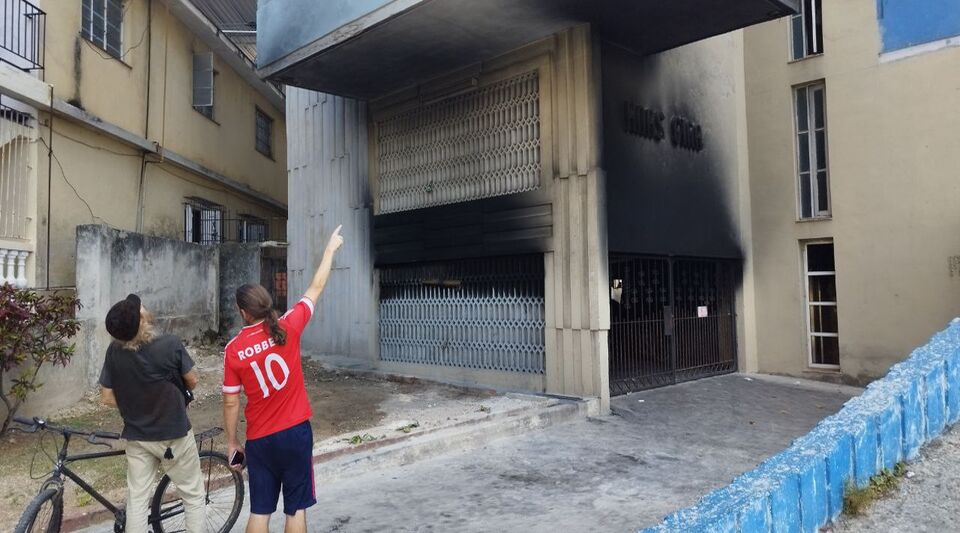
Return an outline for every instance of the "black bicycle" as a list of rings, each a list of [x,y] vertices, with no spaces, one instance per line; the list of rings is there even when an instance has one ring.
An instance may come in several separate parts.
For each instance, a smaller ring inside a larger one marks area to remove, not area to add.
[[[42,485],[38,494],[25,509],[13,533],[43,532],[56,533],[62,529],[64,477],[69,478],[112,513],[115,518],[114,531],[118,533],[125,531],[125,511],[123,507],[113,504],[68,467],[71,463],[124,455],[126,450],[114,450],[102,452],[68,455],[68,449],[72,436],[83,436],[91,444],[111,447],[105,440],[116,440],[121,438],[118,433],[79,430],[53,424],[41,418],[27,419],[16,416],[15,421],[24,427],[17,430],[27,433],[45,431],[60,434],[63,439],[56,458],[51,457],[54,467],[50,476]],[[241,474],[230,468],[226,455],[212,450],[214,437],[222,433],[222,428],[214,428],[196,435],[200,450],[199,455],[206,488],[206,532],[230,532],[240,513],[244,497],[244,486]],[[165,474],[158,483],[151,505],[149,523],[155,533],[185,532],[184,517],[184,506],[169,478]],[[203,450],[204,441],[210,441],[210,449]]]

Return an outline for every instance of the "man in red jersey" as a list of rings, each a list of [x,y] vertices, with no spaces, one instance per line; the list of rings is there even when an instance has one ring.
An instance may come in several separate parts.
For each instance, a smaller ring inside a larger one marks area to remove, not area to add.
[[[301,364],[300,338],[313,313],[316,304],[327,282],[335,253],[343,242],[339,225],[331,236],[318,269],[302,299],[280,318],[276,314],[269,293],[261,285],[244,285],[237,290],[236,297],[241,316],[246,326],[225,347],[224,396],[224,424],[228,445],[228,458],[244,452],[236,438],[239,415],[241,390],[247,397],[245,416],[247,424],[245,452],[249,477],[251,512],[246,529],[246,533],[267,533],[270,516],[276,511],[279,495],[283,494],[286,533],[306,532],[305,510],[316,503],[312,462],[313,435],[309,420],[312,414],[305,386]]]

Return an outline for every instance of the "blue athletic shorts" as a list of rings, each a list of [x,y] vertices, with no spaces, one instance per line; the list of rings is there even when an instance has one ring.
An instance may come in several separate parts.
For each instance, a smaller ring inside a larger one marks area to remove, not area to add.
[[[300,510],[316,504],[312,457],[313,440],[312,429],[308,420],[295,426],[257,439],[247,441],[245,447],[250,491],[251,513],[265,515],[269,515],[276,511],[279,494],[283,492],[284,513],[291,516]]]

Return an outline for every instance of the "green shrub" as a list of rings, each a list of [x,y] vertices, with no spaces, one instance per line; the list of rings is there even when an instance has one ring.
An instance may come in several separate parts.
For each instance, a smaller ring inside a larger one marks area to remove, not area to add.
[[[33,290],[16,288],[4,283],[0,288],[0,399],[6,408],[6,415],[0,428],[0,436],[6,432],[18,410],[29,394],[39,389],[43,385],[38,380],[40,369],[47,364],[64,367],[70,362],[76,347],[68,341],[81,329],[74,315],[80,306],[79,300],[72,296],[54,295],[42,295]]]

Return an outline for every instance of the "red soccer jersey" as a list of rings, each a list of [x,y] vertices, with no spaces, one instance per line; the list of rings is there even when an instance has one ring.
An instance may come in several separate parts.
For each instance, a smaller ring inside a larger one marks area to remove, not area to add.
[[[245,413],[247,425],[247,439],[257,439],[291,427],[309,419],[312,414],[305,387],[301,364],[300,337],[313,312],[313,304],[305,297],[279,319],[279,325],[288,333],[285,345],[277,345],[270,336],[264,322],[245,327],[226,345],[223,392],[234,395],[242,390],[248,398]]]

